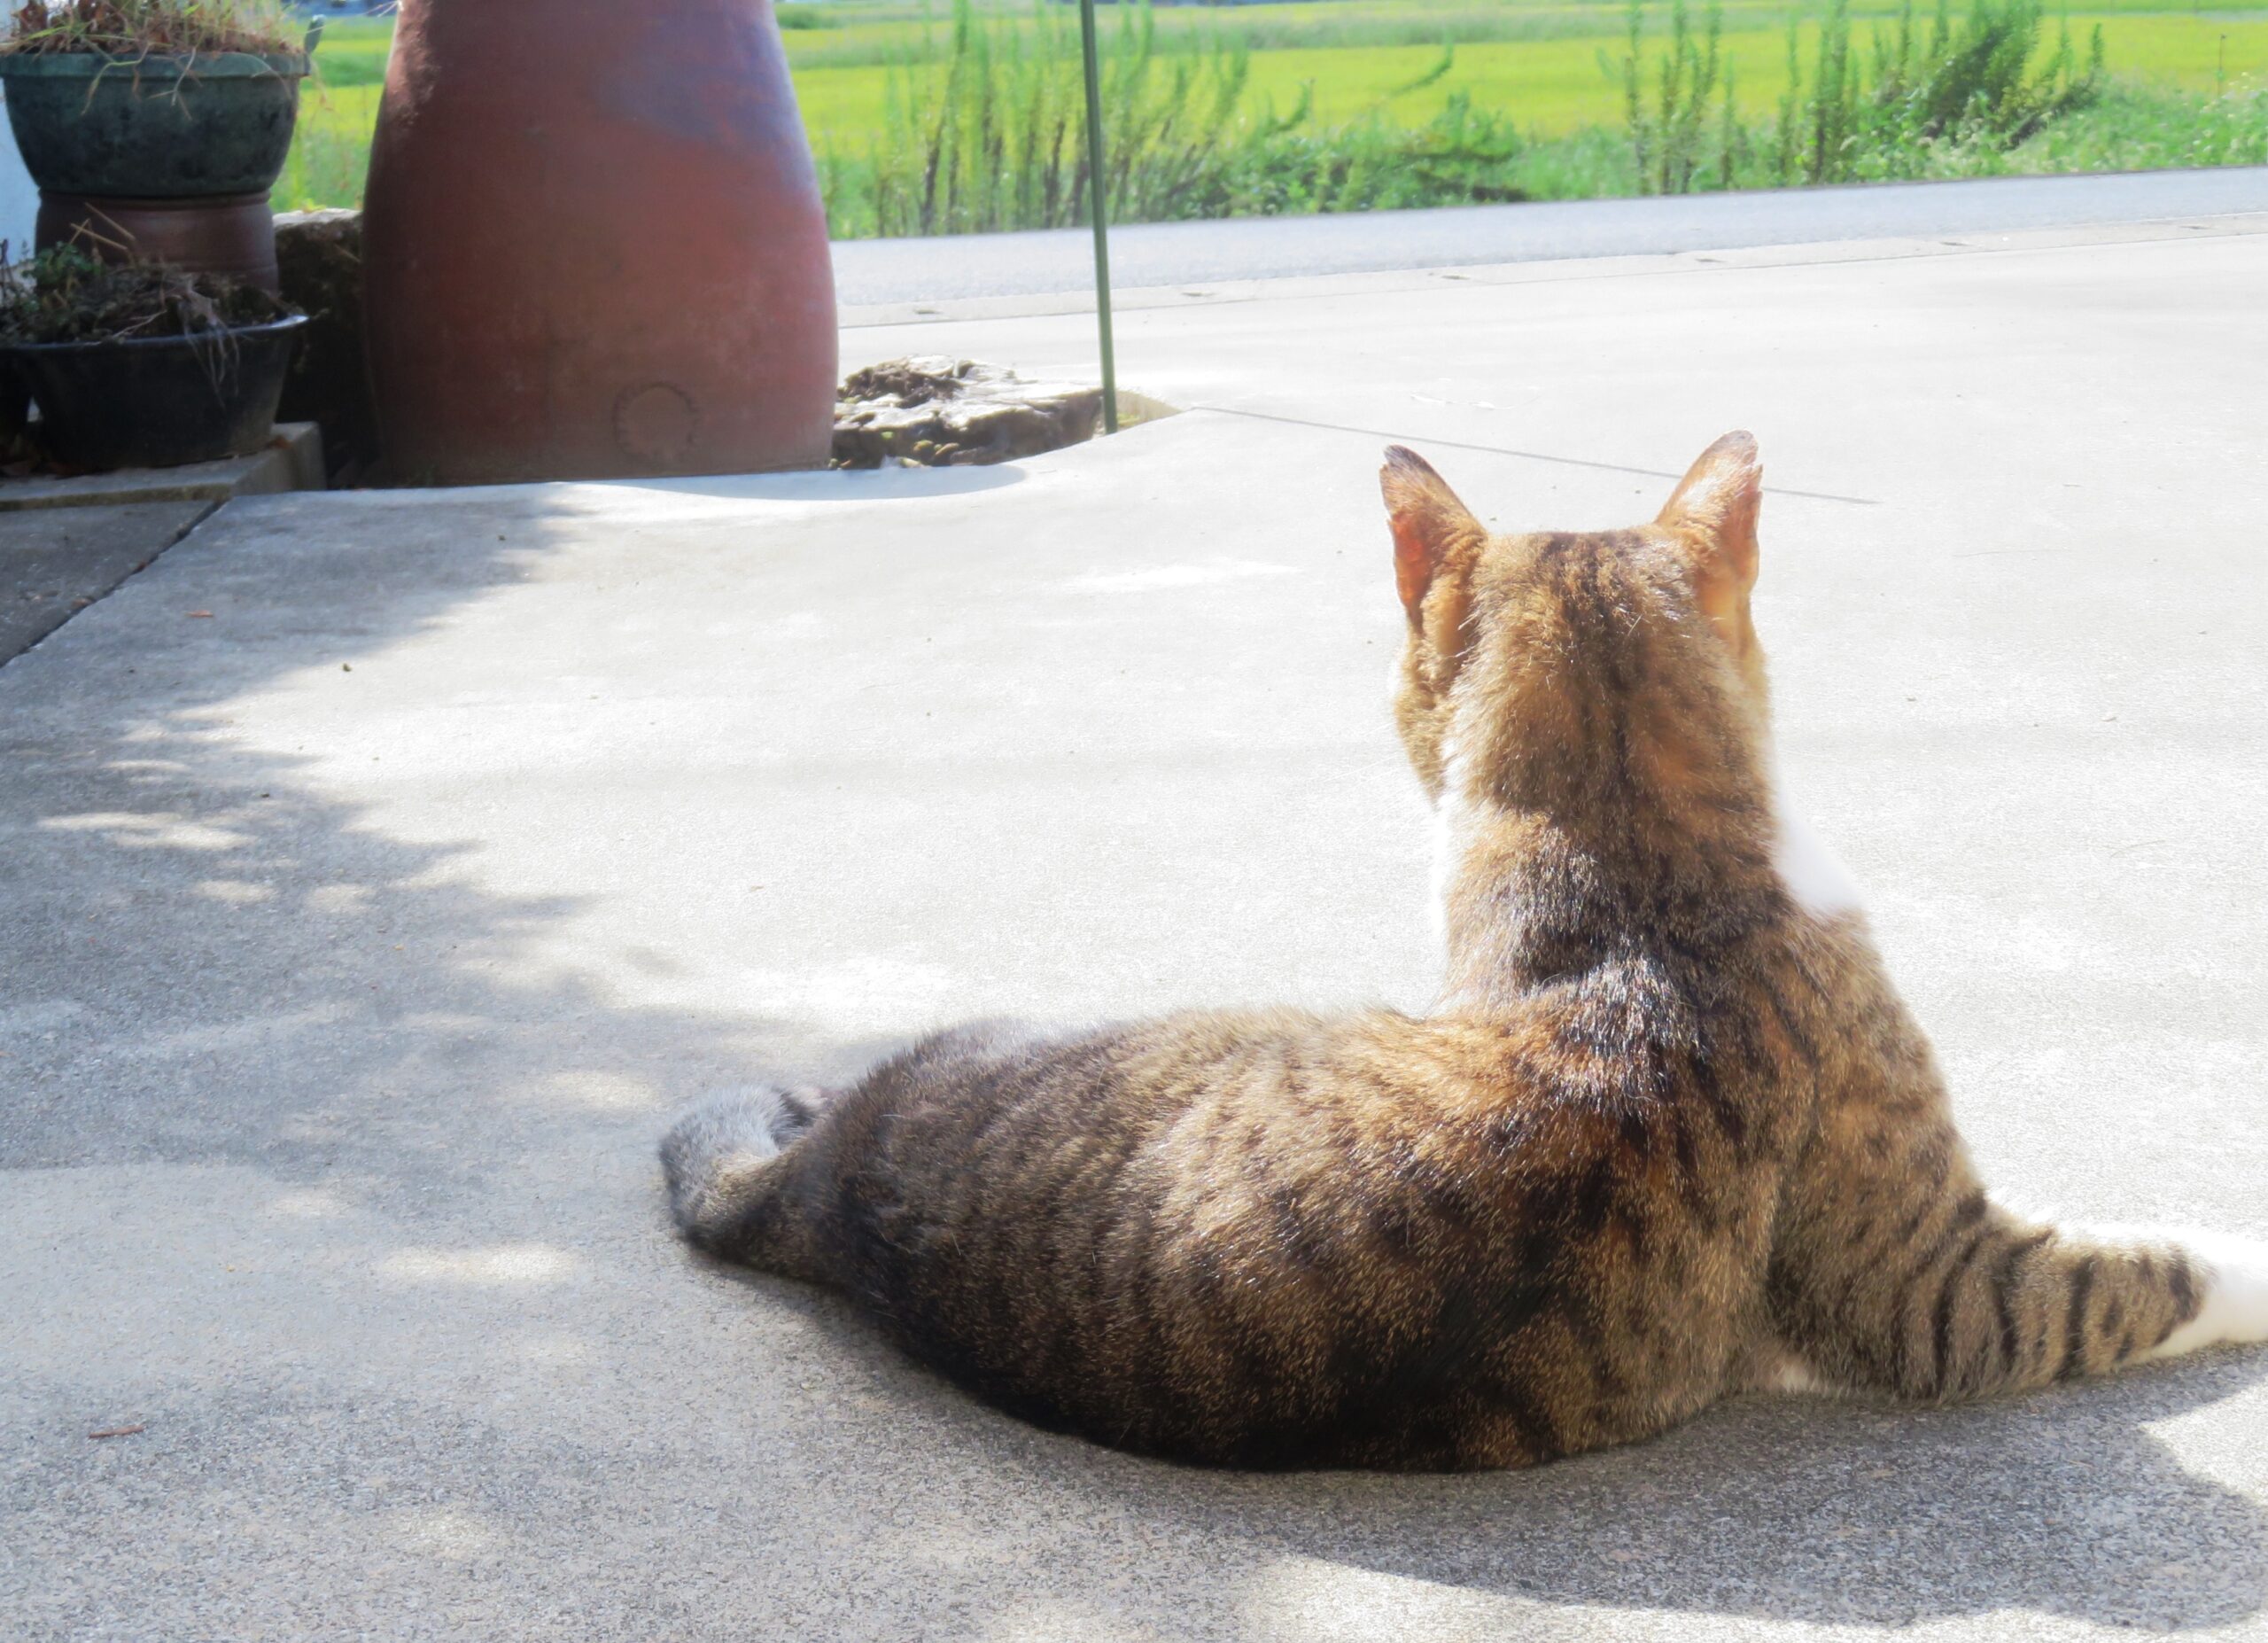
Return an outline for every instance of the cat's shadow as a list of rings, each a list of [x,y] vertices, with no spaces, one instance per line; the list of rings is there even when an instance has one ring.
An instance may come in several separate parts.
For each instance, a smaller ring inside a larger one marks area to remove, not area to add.
[[[1952,1410],[1911,1410],[1799,1397],[1733,1400],[1658,1439],[1520,1473],[1410,1476],[1342,1473],[1236,1474],[1142,1460],[1030,1428],[990,1410],[911,1366],[843,1301],[781,1281],[745,1274],[753,1289],[802,1312],[844,1351],[846,1374],[871,1376],[880,1397],[920,1400],[932,1427],[1068,1506],[1081,1499],[1099,1515],[1145,1518],[1174,1540],[1208,1542],[1239,1563],[1323,1562],[1485,1598],[1883,1626],[2011,1610],[2158,1630],[2228,1625],[2268,1607],[2268,1508],[2209,1474],[2230,1446],[2228,1417],[2155,1429],[2268,1381],[2268,1352],[2221,1351],[2093,1382]]]
[[[2188,1629],[2238,1622],[2268,1604],[2268,1514],[2257,1500],[2183,1463],[2176,1435],[2149,1429],[2268,1379],[2260,1354],[2216,1353],[2207,1359],[1960,1410],[1918,1411],[1796,1398],[1740,1399],[1660,1439],[1526,1473],[1461,1478],[1184,1476],[1181,1495],[1248,1535],[1309,1557],[1444,1585],[1550,1601],[1885,1625],[2015,1608],[2118,1625]],[[2196,1458],[2208,1460],[2227,1429],[2200,1425]]]

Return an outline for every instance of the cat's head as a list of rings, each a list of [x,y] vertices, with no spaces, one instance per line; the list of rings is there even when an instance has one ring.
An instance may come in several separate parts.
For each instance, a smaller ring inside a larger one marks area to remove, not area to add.
[[[1720,438],[1697,458],[1652,523],[1616,532],[1497,535],[1487,531],[1425,460],[1402,447],[1389,447],[1380,479],[1392,529],[1397,585],[1410,625],[1394,708],[1399,731],[1418,777],[1436,802],[1456,780],[1487,780],[1505,803],[1620,802],[1601,783],[1660,784],[1721,798],[1752,783],[1769,714],[1763,658],[1751,619],[1750,595],[1758,575],[1761,466],[1753,437],[1737,432]]]

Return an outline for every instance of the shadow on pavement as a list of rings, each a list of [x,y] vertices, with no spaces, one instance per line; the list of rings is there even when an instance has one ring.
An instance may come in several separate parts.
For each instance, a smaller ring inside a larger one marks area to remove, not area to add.
[[[2189,1471],[2147,1426],[2259,1382],[2264,1367],[2233,1356],[1969,1411],[1911,1413],[1794,1400],[1742,1400],[1655,1442],[1526,1475],[1456,1480],[1293,1479],[1266,1487],[1208,1480],[1190,1493],[1241,1521],[1247,1532],[1303,1555],[1435,1585],[1550,1601],[1887,1626],[2020,1609],[2119,1626],[2194,1628],[2225,1625],[2256,1613],[2268,1595],[2268,1522],[2256,1501]]]

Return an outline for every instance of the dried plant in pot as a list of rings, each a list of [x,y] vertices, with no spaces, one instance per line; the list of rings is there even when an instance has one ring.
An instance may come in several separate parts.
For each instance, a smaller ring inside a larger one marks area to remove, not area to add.
[[[100,240],[126,245],[137,255],[245,276],[275,286],[268,195],[287,158],[315,36],[280,0],[26,0],[12,12],[13,32],[0,42],[0,83],[5,83],[9,119],[27,169],[42,191],[41,245],[66,244],[92,227]]]
[[[148,262],[102,263],[75,249],[62,247],[0,270],[0,363],[37,407],[36,438],[54,463],[78,471],[178,464],[251,454],[268,441],[296,331],[305,318],[259,287]]]
[[[0,44],[0,80],[6,82],[10,120],[28,170],[43,191],[82,196],[171,199],[265,192],[273,186],[288,152],[295,123],[299,83],[310,68],[300,27],[280,0],[28,0],[14,12],[15,32]]]

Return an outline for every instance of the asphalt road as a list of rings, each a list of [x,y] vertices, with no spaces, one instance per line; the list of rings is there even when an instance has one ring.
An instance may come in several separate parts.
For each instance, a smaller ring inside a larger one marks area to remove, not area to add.
[[[2143,219],[2268,210],[2268,167],[2083,176],[1880,185],[1652,199],[1558,202],[1318,216],[1126,225],[1110,236],[1114,284],[1129,288],[1328,274],[2088,225]],[[839,300],[845,305],[1040,294],[1082,290],[1091,284],[1091,237],[1084,229],[1008,234],[837,242],[833,249]]]

